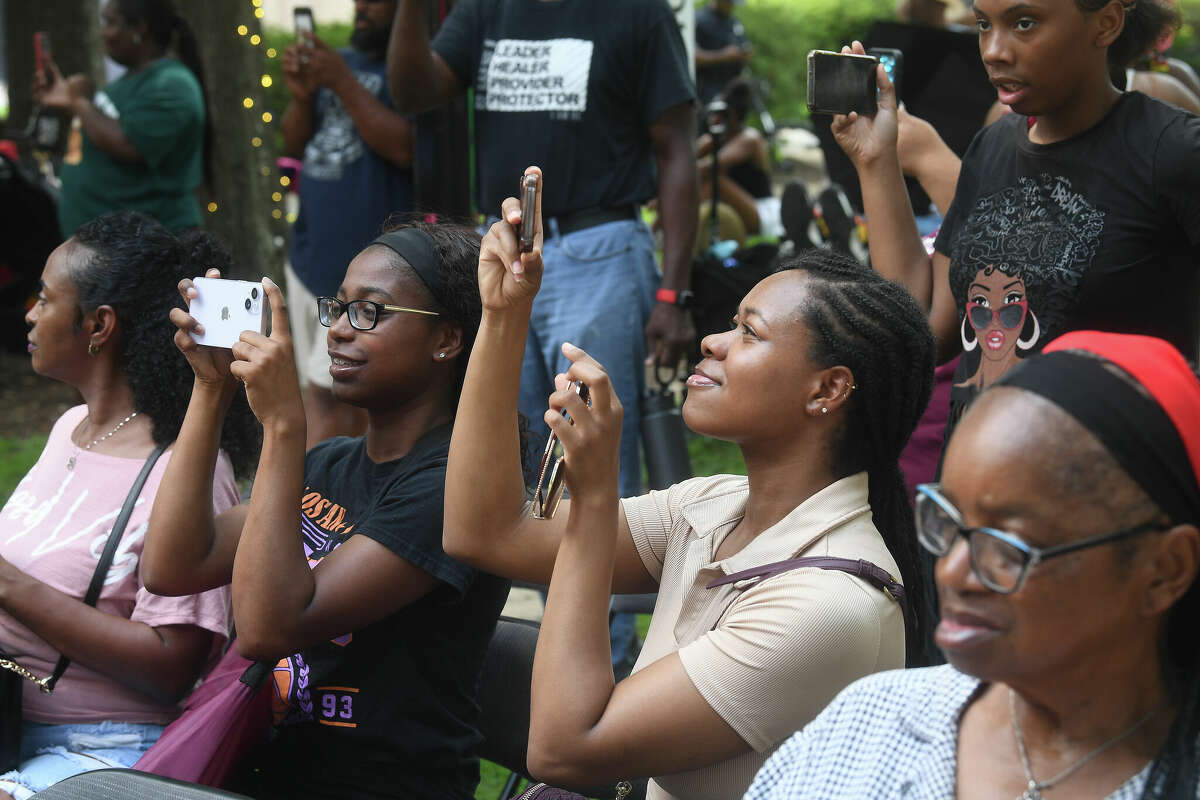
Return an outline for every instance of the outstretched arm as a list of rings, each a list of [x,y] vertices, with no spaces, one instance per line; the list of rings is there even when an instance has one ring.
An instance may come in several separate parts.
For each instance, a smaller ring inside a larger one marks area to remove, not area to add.
[[[156,497],[145,539],[141,568],[143,582],[152,593],[171,596],[193,594],[230,583],[233,560],[247,510],[239,505],[214,516],[212,505],[214,474],[224,419],[237,386],[229,371],[231,355],[225,350],[197,345],[188,332],[201,329],[197,321],[182,309],[172,309],[170,318],[178,327],[174,340],[193,368],[195,378],[188,408]],[[190,278],[179,283],[180,291],[187,303],[199,295]],[[206,277],[220,278],[219,270],[209,269]]]
[[[401,112],[420,112],[444,105],[463,91],[463,86],[453,71],[440,56],[431,50],[429,37],[428,4],[423,0],[399,0],[391,32],[387,58],[387,71],[390,90],[396,109]]]
[[[957,315],[948,281],[948,259],[938,253],[931,260],[920,239],[902,175],[897,147],[898,126],[895,90],[880,64],[876,69],[880,101],[874,118],[854,114],[834,116],[832,130],[839,144],[855,165],[861,184],[870,240],[872,266],[883,276],[906,287],[915,299],[928,313],[931,327],[940,344],[940,352],[944,356],[953,350],[956,339]],[[862,44],[856,41],[852,47],[844,47],[843,52],[865,53]]]
[[[558,376],[546,420],[564,444],[572,502],[555,561],[533,668],[528,764],[533,775],[548,782],[573,786],[592,785],[625,777],[664,774],[711,764],[749,750],[749,745],[712,709],[689,678],[677,653],[665,658],[617,685],[612,671],[608,626],[608,599],[621,535],[617,483],[622,408],[602,367],[580,349],[564,343],[563,352],[573,362],[565,376]],[[583,381],[591,391],[590,407],[570,387],[570,381]],[[563,675],[571,675],[572,691],[564,694],[561,689]]]
[[[541,193],[539,188],[533,252],[521,255],[513,225],[521,223],[519,202],[514,198],[507,199],[501,212],[502,220],[493,225],[481,244],[479,280],[484,312],[470,359],[454,427],[447,467],[443,545],[448,555],[491,573],[541,584],[549,583],[571,503],[564,500],[553,520],[533,520],[525,507],[525,489],[522,475],[517,420],[518,385],[532,303],[540,284],[542,269]],[[621,540],[611,590],[622,592],[652,592],[656,586],[638,556],[632,537],[614,498],[612,513],[618,515]],[[535,166],[526,172],[541,174]]]
[[[262,285],[272,310],[272,332],[269,337],[248,330],[234,346],[231,372],[246,384],[249,404],[264,427],[263,449],[241,539],[233,563],[233,608],[240,652],[250,658],[271,661],[379,621],[438,587],[438,580],[367,536],[354,535],[312,569],[302,546],[299,517],[304,480],[306,427],[284,295],[276,284],[265,278]]]

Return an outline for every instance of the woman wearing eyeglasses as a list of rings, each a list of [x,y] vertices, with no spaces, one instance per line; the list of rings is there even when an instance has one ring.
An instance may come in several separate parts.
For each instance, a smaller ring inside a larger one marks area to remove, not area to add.
[[[274,664],[276,737],[249,757],[234,788],[256,797],[354,797],[472,798],[478,778],[475,688],[483,657],[507,593],[507,583],[447,557],[441,546],[443,490],[450,432],[466,362],[480,320],[480,301],[474,275],[480,238],[470,229],[449,225],[410,225],[386,232],[351,261],[336,298],[320,298],[315,309],[287,309],[278,286],[263,279],[274,318],[270,337],[246,331],[231,352],[198,347],[188,334],[198,323],[181,309],[174,313],[176,343],[192,364],[196,378],[191,405],[151,520],[144,574],[153,590],[174,594],[231,582],[238,648],[244,656]],[[327,327],[334,397],[368,412],[366,436],[330,439],[305,452],[306,425],[288,325],[289,314],[316,313]],[[222,414],[236,381],[244,382],[251,407],[263,425],[264,443],[250,502],[215,517],[198,504],[209,483]],[[198,293],[186,280],[180,288],[189,300]]]
[[[960,424],[947,447],[942,484],[920,486],[916,516],[919,541],[936,556],[941,618],[935,637],[949,665],[873,676],[853,685],[768,762],[745,798],[752,800],[810,797],[1109,798],[1200,798],[1200,764],[1195,756],[1200,728],[1200,642],[1195,633],[1200,610],[1200,378],[1173,346],[1154,338],[1084,331],[1062,336],[983,393]]]
[[[692,430],[740,445],[749,477],[722,475],[694,479],[646,496],[618,499],[617,475],[622,410],[601,365],[569,343],[562,350],[573,366],[557,379],[545,419],[566,453],[558,469],[571,496],[555,509],[555,460],[543,460],[544,482],[526,505],[515,417],[521,361],[533,299],[541,282],[540,216],[532,252],[521,255],[513,225],[520,222],[520,204],[510,197],[481,247],[479,277],[485,312],[463,389],[447,472],[445,548],[481,569],[550,586],[533,669],[528,765],[537,778],[573,788],[648,776],[650,800],[727,800],[741,795],[768,755],[854,678],[904,665],[906,635],[922,606],[912,516],[896,461],[929,398],[934,352],[925,317],[907,292],[850,259],[827,253],[808,253],[758,284],[743,300],[732,330],[703,339],[704,359],[689,379],[684,418]],[[614,682],[607,625],[610,592],[656,592],[659,597],[647,639],[630,678]],[[798,556],[848,559],[859,572],[854,575],[812,564],[775,573],[763,569]]]

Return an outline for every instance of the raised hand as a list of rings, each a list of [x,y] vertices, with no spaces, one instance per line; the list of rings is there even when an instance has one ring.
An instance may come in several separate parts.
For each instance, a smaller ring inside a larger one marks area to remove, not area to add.
[[[897,123],[897,102],[894,88],[882,65],[876,65],[876,78],[879,91],[878,108],[874,116],[864,116],[852,111],[849,115],[835,115],[830,127],[838,143],[856,167],[868,166],[883,158],[896,158],[898,128]],[[861,42],[855,40],[852,45],[842,47],[842,53],[866,54]]]
[[[264,277],[262,283],[272,314],[272,330],[269,336],[253,331],[244,331],[232,348],[234,360],[230,366],[231,374],[245,384],[249,405],[267,433],[273,429],[303,434],[306,425],[289,323],[287,305],[281,290],[270,278]]]
[[[572,363],[567,372],[555,377],[556,391],[549,396],[549,408],[545,414],[546,423],[558,437],[563,446],[566,483],[574,506],[594,501],[607,508],[618,500],[619,451],[623,414],[623,408],[603,367],[583,350],[565,342],[561,351]],[[570,387],[573,381],[581,381],[589,388],[590,404]]]
[[[178,329],[174,336],[175,344],[189,362],[199,382],[219,387],[231,382],[230,365],[234,357],[227,349],[199,345],[189,333],[203,334],[203,326],[185,310],[176,308],[170,311],[170,319]],[[183,279],[178,286],[178,290],[190,309],[191,301],[199,296],[198,290],[191,279]],[[217,268],[210,268],[204,277],[218,279],[222,276]]]
[[[543,265],[542,260],[543,233],[541,212],[544,183],[540,168],[531,165],[524,174],[538,174],[539,182],[535,206],[534,243],[531,252],[521,254],[518,229],[522,222],[520,199],[508,197],[502,204],[501,219],[494,224],[482,240],[478,272],[479,287],[485,312],[503,312],[519,309],[527,311],[540,286]]]

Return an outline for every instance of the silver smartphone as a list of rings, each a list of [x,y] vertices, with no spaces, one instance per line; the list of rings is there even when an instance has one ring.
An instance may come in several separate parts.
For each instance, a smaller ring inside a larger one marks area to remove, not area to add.
[[[263,286],[259,283],[235,280],[197,277],[192,280],[199,295],[190,302],[189,313],[203,326],[204,334],[191,333],[192,338],[200,345],[230,349],[244,331],[253,331],[266,334],[268,329],[266,308],[268,304],[265,300]]]

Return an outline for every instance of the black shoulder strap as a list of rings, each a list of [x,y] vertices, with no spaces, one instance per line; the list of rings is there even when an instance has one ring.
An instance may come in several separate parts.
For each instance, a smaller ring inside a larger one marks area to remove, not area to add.
[[[135,481],[115,522],[82,601],[89,606],[95,606],[119,544],[143,487],[153,467],[166,448],[166,445],[158,445],[148,457]],[[46,681],[45,691],[50,692],[70,664],[70,659],[61,655],[52,674]]]
[[[756,579],[763,580],[799,568],[810,567],[840,571],[854,575],[866,581],[889,596],[903,607],[905,603],[905,592],[903,586],[886,571],[875,564],[866,560],[831,557],[801,557],[772,563],[736,572],[710,582],[705,588],[709,589],[746,580]]]

